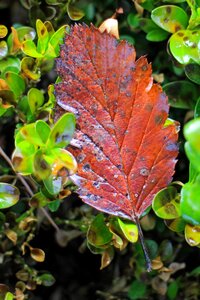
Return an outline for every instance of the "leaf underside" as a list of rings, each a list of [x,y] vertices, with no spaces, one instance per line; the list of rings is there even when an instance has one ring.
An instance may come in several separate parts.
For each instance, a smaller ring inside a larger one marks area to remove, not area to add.
[[[79,143],[79,148],[72,146],[70,150],[76,158],[78,163],[78,172],[70,178],[79,186],[78,192],[83,201],[101,211],[114,215],[134,220],[136,216],[140,217],[147,207],[151,205],[154,194],[171,182],[178,151],[177,146],[177,127],[175,123],[165,126],[169,108],[166,96],[158,84],[153,84],[151,67],[144,56],[135,61],[135,49],[125,41],[120,42],[107,33],[100,33],[98,29],[92,26],[88,27],[84,25],[76,25],[71,28],[70,34],[66,36],[65,43],[61,48],[60,57],[57,61],[57,71],[63,81],[55,86],[57,102],[56,111],[56,118],[63,114],[64,110],[75,113],[77,120],[77,129],[74,137]]]

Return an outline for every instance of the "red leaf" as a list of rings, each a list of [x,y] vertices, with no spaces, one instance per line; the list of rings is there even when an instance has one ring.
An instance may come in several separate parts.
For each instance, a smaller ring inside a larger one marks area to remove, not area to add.
[[[72,147],[71,151],[76,158],[79,166],[78,171],[72,178],[79,187],[78,192],[83,201],[101,211],[114,215],[131,219],[139,217],[152,202],[154,194],[171,182],[178,151],[176,143],[177,139],[177,128],[175,124],[164,125],[168,115],[168,109],[167,98],[158,84],[153,84],[151,67],[144,56],[135,61],[135,49],[125,41],[120,42],[107,33],[100,33],[98,29],[81,25],[75,25],[67,36],[60,54],[61,58],[57,62],[57,70],[63,81],[55,86],[58,105],[64,109],[75,113],[77,117],[77,130],[74,138],[80,142],[81,148]],[[62,113],[61,109],[57,106],[58,114]]]

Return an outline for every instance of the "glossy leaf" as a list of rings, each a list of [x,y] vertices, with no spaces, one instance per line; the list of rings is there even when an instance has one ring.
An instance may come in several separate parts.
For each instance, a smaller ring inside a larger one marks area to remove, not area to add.
[[[187,109],[194,109],[197,100],[199,95],[199,92],[197,88],[193,83],[186,81],[173,81],[175,82],[171,82],[164,85],[163,88],[167,95],[169,99],[169,102],[172,107]]]
[[[177,6],[171,5],[163,5],[165,6],[160,6],[156,8],[152,11],[151,16],[152,19],[158,26],[167,31],[173,33],[182,29],[186,28],[186,27],[188,23],[188,17],[185,11],[181,8]]]
[[[130,222],[124,221],[122,221],[122,220],[118,218],[118,222],[121,229],[123,233],[127,240],[133,243],[137,242],[138,238],[138,227],[134,224]]]
[[[37,276],[37,280],[40,284],[40,281],[42,285],[47,287],[51,286],[55,283],[55,279],[51,274],[47,273],[43,274],[38,277]]]
[[[37,68],[36,61],[34,58],[30,57],[24,57],[21,62],[21,70],[22,72],[25,76],[26,77],[32,80],[37,80],[39,79],[41,75],[40,70],[41,69]]]
[[[103,214],[98,214],[93,221],[88,230],[87,237],[89,243],[94,246],[99,247],[109,243],[112,239],[112,234],[109,230],[105,223]]]
[[[19,58],[15,57],[7,57],[2,60],[0,60],[0,68],[2,73],[4,74],[5,72],[10,70],[11,67],[13,71],[13,73],[15,69],[15,73],[18,73],[20,70],[20,62]]]
[[[187,242],[190,246],[198,246],[200,243],[200,226],[197,225],[195,226],[188,224],[185,227],[185,238]]]
[[[18,98],[25,90],[25,83],[22,77],[19,75],[13,72],[6,72],[5,77],[5,79],[10,89],[15,95]]]
[[[4,300],[13,300],[14,299],[14,295],[12,293],[8,292],[7,292],[5,296]]]
[[[56,57],[57,56],[59,55],[59,48],[60,50],[59,46],[63,41],[64,36],[67,32],[69,29],[70,28],[66,25],[64,25],[60,27],[51,37],[49,41],[49,45],[50,44],[53,46]],[[48,50],[47,51],[48,53]]]
[[[75,129],[75,116],[71,113],[66,113],[58,120],[52,129],[49,137],[48,146],[53,147],[51,146],[58,147],[66,147],[70,142],[74,133]]]
[[[104,212],[134,220],[136,216],[140,216],[151,204],[154,194],[170,182],[174,172],[175,158],[177,154],[177,130],[175,124],[164,126],[169,109],[166,97],[159,86],[152,83],[151,68],[144,57],[135,61],[135,49],[124,41],[119,42],[112,36],[106,33],[101,34],[97,28],[75,25],[67,36],[61,51],[61,57],[57,62],[58,72],[62,79],[62,83],[55,85],[58,106],[57,111],[57,116],[63,114],[63,109],[76,113],[78,127],[74,138],[79,141],[80,147],[71,149],[79,164],[78,173],[70,177],[79,187],[78,192],[84,202]]]
[[[188,157],[193,166],[193,167],[196,171],[200,172],[200,149],[199,142],[200,134],[199,136],[200,124],[200,118],[195,118],[197,119],[192,120],[185,125],[184,130],[184,134],[187,141],[185,144],[185,150]]]
[[[175,187],[171,186],[161,190],[161,191],[157,193],[153,201],[152,206],[153,209],[157,216],[164,219],[174,219],[179,217],[180,215],[180,203],[179,205],[180,199],[178,198],[180,198]]]
[[[49,36],[49,34],[47,28],[44,23],[40,20],[38,19],[36,22],[36,28],[38,37],[37,50],[39,53],[44,54],[48,46]]]
[[[16,204],[19,200],[19,196],[20,194],[18,188],[10,184],[4,183],[0,183],[0,209],[4,209],[12,206]]]
[[[168,38],[169,34],[165,31],[159,28],[154,30],[153,30],[149,32],[146,36],[146,39],[149,41],[158,42],[163,41]]]
[[[7,35],[8,31],[7,27],[6,26],[1,24],[0,27],[0,38],[3,38]]]
[[[181,192],[181,206],[180,204],[181,212],[182,216],[184,220],[191,224],[195,225],[200,224],[200,212],[199,193],[200,183],[198,182],[194,182],[196,183],[186,183],[182,189]]]
[[[67,11],[69,16],[71,20],[75,21],[79,20],[84,16],[84,12],[83,11],[72,4],[72,0],[68,0],[67,7]]]
[[[198,64],[200,64],[200,49],[199,45],[200,35],[200,30],[192,30],[194,31],[186,30],[180,30],[171,36],[169,43],[170,50],[172,54],[176,59],[179,63],[184,64],[192,63],[194,62]]]
[[[200,65],[196,64],[189,64],[185,66],[185,73],[188,78],[192,81],[195,82],[195,83],[200,85]]]
[[[37,110],[40,106],[41,107],[44,102],[44,97],[43,93],[39,90],[35,88],[31,88],[28,92],[28,101],[30,108],[31,112],[34,114]]]
[[[45,259],[45,253],[42,249],[36,248],[34,248],[30,247],[30,254],[33,259],[38,262],[43,262]]]
[[[0,59],[1,59],[7,56],[8,52],[8,50],[7,43],[4,41],[0,41]]]
[[[166,226],[171,230],[175,232],[180,232],[184,231],[185,226],[186,224],[183,218],[180,217],[175,219],[171,219],[165,220],[165,222]]]

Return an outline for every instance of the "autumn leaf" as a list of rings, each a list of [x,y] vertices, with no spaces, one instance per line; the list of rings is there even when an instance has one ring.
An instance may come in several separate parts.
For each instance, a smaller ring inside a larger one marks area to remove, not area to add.
[[[78,141],[79,147],[71,147],[71,151],[78,161],[78,173],[70,177],[78,186],[78,193],[84,202],[103,212],[135,221],[151,205],[154,195],[171,182],[178,151],[177,146],[177,123],[167,119],[169,107],[166,96],[159,84],[153,84],[151,67],[148,63],[146,58],[142,57],[135,61],[135,49],[125,41],[119,41],[114,37],[105,32],[101,33],[97,28],[83,25],[75,25],[71,30],[70,34],[66,36],[65,43],[61,48],[60,57],[57,61],[57,70],[62,82],[55,86],[57,100],[56,117],[60,116],[66,110],[74,113],[77,118],[77,128],[74,139]]]

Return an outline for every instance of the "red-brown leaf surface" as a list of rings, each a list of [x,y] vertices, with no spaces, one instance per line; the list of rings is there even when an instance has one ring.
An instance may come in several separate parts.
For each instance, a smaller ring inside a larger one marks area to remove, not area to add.
[[[158,84],[153,84],[151,67],[144,56],[135,61],[136,54],[133,47],[124,41],[120,42],[107,33],[101,33],[93,26],[76,25],[71,28],[71,33],[67,35],[57,63],[57,70],[63,81],[55,86],[57,101],[57,116],[63,113],[63,109],[75,113],[77,117],[77,130],[74,138],[79,141],[80,148],[72,147],[71,151],[78,161],[78,173],[73,176],[73,180],[79,187],[78,192],[83,201],[97,209],[113,215],[133,219],[140,216],[151,203],[155,193],[171,182],[177,155],[177,127],[173,124],[164,127],[168,114],[167,98]]]

